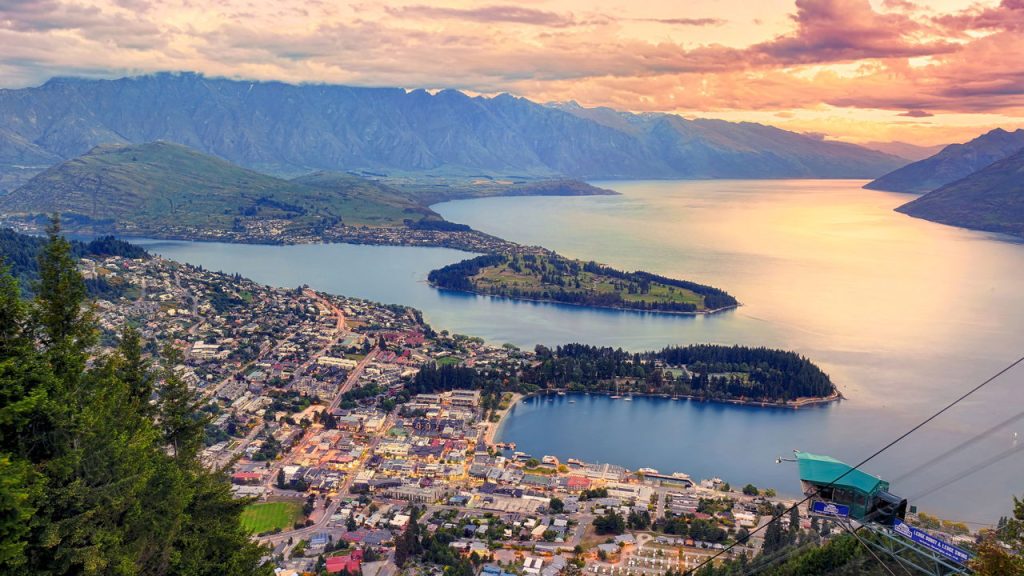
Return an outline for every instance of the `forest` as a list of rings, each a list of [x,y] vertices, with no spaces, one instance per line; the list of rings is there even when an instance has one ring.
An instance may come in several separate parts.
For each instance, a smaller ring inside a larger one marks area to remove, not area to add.
[[[38,255],[47,243],[46,238],[17,233],[9,228],[1,228],[0,233],[0,261],[19,282],[23,295],[30,295],[33,284],[39,280]],[[104,236],[88,242],[73,240],[69,241],[71,253],[74,258],[90,257],[119,256],[127,258],[148,258],[149,254],[142,248],[111,236]],[[114,295],[110,286],[101,279],[91,279],[85,282],[90,296],[97,297]]]
[[[77,248],[61,236],[55,224],[39,245],[33,298],[27,301],[6,267],[0,267],[0,573],[18,575],[267,575],[273,572],[261,560],[266,550],[251,541],[239,518],[248,501],[232,498],[228,478],[222,471],[205,469],[199,459],[208,415],[199,410],[199,400],[173,369],[179,355],[169,348],[158,362],[147,360],[142,352],[144,345],[138,333],[126,328],[114,353],[95,355],[98,329],[89,305],[85,282],[77,269]],[[115,249],[121,246],[101,240],[93,249]]]
[[[620,308],[645,311],[688,313],[711,311],[738,306],[736,299],[723,290],[689,281],[673,279],[645,272],[624,272],[593,262],[584,262],[565,258],[552,253],[540,254],[488,254],[449,265],[431,272],[428,277],[429,282],[438,288],[473,292],[507,298],[551,301],[577,305]]]
[[[427,393],[464,388],[478,388],[488,391],[536,392],[548,389],[673,395],[712,400],[739,399],[758,402],[782,402],[804,397],[828,397],[836,391],[829,377],[809,360],[795,353],[779,350],[738,346],[694,345],[683,347],[668,347],[656,352],[632,353],[620,349],[579,344],[569,344],[552,348],[536,346],[534,363],[517,369],[511,379],[503,369],[479,370],[467,367],[429,365],[422,368],[407,388],[411,394]]]

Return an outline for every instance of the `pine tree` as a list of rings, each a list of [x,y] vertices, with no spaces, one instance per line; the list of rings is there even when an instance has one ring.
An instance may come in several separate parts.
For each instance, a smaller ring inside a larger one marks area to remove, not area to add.
[[[770,555],[784,547],[785,543],[780,521],[776,519],[770,522],[765,530],[764,539],[762,549],[762,554]]]
[[[798,507],[794,507],[790,509],[789,518],[789,524],[787,537],[786,539],[788,544],[794,544],[797,542],[797,538],[800,532],[800,519]]]
[[[151,412],[150,401],[155,391],[154,378],[149,363],[143,356],[143,349],[139,332],[135,328],[127,327],[121,333],[118,349],[119,355],[118,371],[117,376],[129,386],[129,396],[141,412],[147,413]]]
[[[30,308],[20,301],[16,283],[5,270],[0,270],[0,573],[43,575],[237,575],[270,574],[270,568],[259,563],[265,550],[251,541],[239,521],[247,500],[233,500],[225,473],[203,469],[196,455],[203,434],[202,419],[195,414],[196,402],[182,382],[165,377],[155,414],[149,403],[155,378],[142,358],[140,342],[129,330],[115,353],[106,357],[95,354],[96,328],[68,242],[59,236],[59,223],[55,221],[39,259],[40,279]]]
[[[38,337],[43,341],[55,374],[70,385],[76,384],[79,376],[83,374],[89,349],[96,341],[96,332],[91,310],[85,309],[87,292],[83,278],[78,271],[70,243],[60,233],[59,218],[55,217],[47,230],[48,240],[38,257],[39,280],[36,284],[33,311],[38,327]]]
[[[201,402],[196,393],[188,387],[177,371],[177,367],[181,360],[181,352],[168,345],[163,352],[164,364],[161,383],[158,387],[157,419],[163,435],[163,441],[171,450],[175,458],[187,461],[194,459],[202,446],[205,427],[208,418],[201,416]]]

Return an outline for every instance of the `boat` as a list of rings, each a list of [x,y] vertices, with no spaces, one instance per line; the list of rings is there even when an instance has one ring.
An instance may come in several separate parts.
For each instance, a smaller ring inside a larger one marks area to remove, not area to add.
[[[567,402],[571,404],[577,402],[574,400],[570,400]]]
[[[631,395],[630,396],[626,396],[626,397],[622,399],[625,401],[632,401],[633,399]]]
[[[563,391],[558,391],[557,394],[559,396],[564,396],[567,394]]]
[[[621,396],[617,395],[613,395],[609,397],[612,399],[618,399],[622,398]]]

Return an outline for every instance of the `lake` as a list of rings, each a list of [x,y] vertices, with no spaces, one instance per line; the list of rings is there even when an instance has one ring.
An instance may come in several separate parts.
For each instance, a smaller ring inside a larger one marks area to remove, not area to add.
[[[791,494],[798,489],[794,467],[773,461],[797,448],[856,462],[1024,352],[1024,245],[999,237],[916,220],[891,211],[911,196],[863,190],[861,181],[721,181],[599,182],[622,196],[493,198],[443,203],[433,208],[449,219],[516,242],[543,245],[566,255],[708,283],[732,292],[743,304],[738,310],[707,317],[672,316],[509,301],[433,290],[424,281],[429,270],[466,257],[465,253],[444,249],[329,245],[307,246],[263,246],[170,242],[149,242],[151,249],[172,258],[282,286],[307,284],[317,289],[419,307],[434,327],[524,346],[578,341],[639,350],[695,342],[735,343],[795,349],[829,372],[848,400],[836,405],[793,411],[644,399],[619,403],[602,397],[520,404],[505,422],[499,438],[517,442],[523,451],[690,473],[697,478],[719,476],[735,484],[753,483]],[[914,498],[921,508],[967,521],[990,522],[1010,509],[1010,495],[1024,491],[1021,458],[1009,457],[934,492],[934,488],[1013,446],[1015,431],[1024,434],[1023,420],[1015,420],[936,466],[914,471],[919,464],[1024,409],[1024,370],[1018,370],[997,381],[868,465],[867,470],[893,480],[893,492]]]

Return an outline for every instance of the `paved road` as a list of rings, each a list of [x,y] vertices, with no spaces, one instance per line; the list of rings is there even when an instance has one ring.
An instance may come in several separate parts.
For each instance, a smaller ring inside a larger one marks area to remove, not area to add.
[[[340,506],[343,497],[347,494],[356,475],[362,470],[363,466],[373,453],[381,440],[394,423],[394,416],[389,415],[384,424],[371,440],[357,465],[347,474],[346,479],[329,506],[324,510],[322,516],[313,525],[296,530],[284,531],[280,533],[262,538],[261,541],[268,544],[272,547],[282,542],[287,542],[290,537],[295,543],[325,529],[331,518]]]
[[[345,382],[339,387],[338,391],[328,407],[328,411],[332,412],[340,405],[343,395],[353,387],[366,367],[378,354],[379,350],[373,349],[367,355],[347,377]],[[287,455],[272,466],[265,480],[265,485],[268,489],[273,490],[276,482],[278,471],[285,466],[289,465],[294,461],[295,457],[305,446],[311,434],[307,433],[296,445],[289,450]]]
[[[335,333],[329,341],[318,350],[311,354],[305,362],[295,370],[295,375],[300,375],[321,356],[328,351],[341,339],[347,334],[344,312],[315,292],[307,290],[306,294],[316,299],[331,310],[337,318]],[[342,395],[354,386],[365,367],[375,358],[379,351],[374,349],[349,375],[329,407],[333,411],[340,402]],[[264,345],[255,359],[239,368],[214,386],[204,391],[205,395],[212,396],[234,379],[236,375],[244,373],[251,365],[262,360],[266,354],[276,348]],[[222,466],[244,450],[251,443],[262,428],[262,424],[257,426],[237,445],[227,454],[218,458],[217,463]],[[268,486],[272,486],[278,469],[285,464],[281,463],[273,468],[268,479]],[[199,324],[195,324],[192,329],[198,328]]]
[[[380,351],[376,346],[364,357],[350,373],[329,406],[329,411],[333,411],[337,409],[345,393],[352,389],[358,381],[366,367],[379,355]]]

